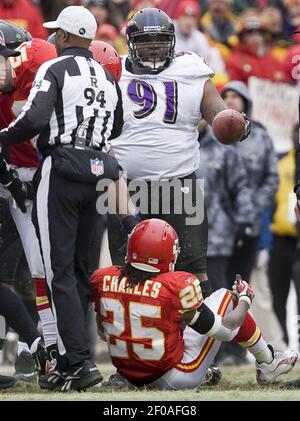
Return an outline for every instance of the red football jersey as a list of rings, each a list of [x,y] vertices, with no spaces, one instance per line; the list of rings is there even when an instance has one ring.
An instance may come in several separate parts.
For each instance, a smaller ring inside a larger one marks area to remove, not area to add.
[[[193,310],[199,307],[203,300],[200,284],[198,279],[192,274],[185,272],[177,272],[163,273],[132,288],[126,288],[127,278],[118,279],[121,272],[117,266],[96,270],[91,279],[93,288],[96,311],[101,322],[108,345],[113,364],[123,376],[134,383],[138,381],[150,381],[161,375],[178,364],[182,359],[184,348],[183,336],[180,321],[181,316],[184,312]]]
[[[18,47],[21,55],[17,57],[13,57],[9,58],[12,69],[15,91],[8,93],[0,93],[0,124],[1,128],[5,128],[18,117],[29,95],[33,80],[37,71],[41,64],[56,57],[56,48],[51,44],[35,37],[32,41],[25,42]],[[30,168],[37,167],[39,162],[38,155],[33,140],[14,145],[9,146],[9,162],[19,167],[28,167]]]

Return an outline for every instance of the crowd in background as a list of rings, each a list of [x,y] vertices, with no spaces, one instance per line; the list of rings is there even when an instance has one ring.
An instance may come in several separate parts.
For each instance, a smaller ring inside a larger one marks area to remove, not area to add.
[[[234,273],[241,272],[245,279],[254,283],[257,293],[254,311],[265,337],[283,349],[290,339],[286,324],[287,312],[286,307],[291,281],[295,284],[299,316],[300,312],[300,243],[297,226],[292,212],[294,200],[293,189],[295,178],[295,157],[298,146],[298,125],[289,128],[290,147],[277,151],[266,129],[258,122],[253,122],[251,135],[244,143],[227,147],[216,142],[209,127],[199,127],[199,143],[201,147],[201,162],[198,176],[204,179],[209,223],[208,275],[214,289],[232,286]],[[160,7],[174,20],[176,31],[176,52],[190,50],[203,57],[216,73],[213,80],[228,106],[251,115],[252,103],[247,85],[251,76],[277,83],[286,83],[297,91],[298,71],[297,65],[300,54],[300,30],[300,0],[88,0],[0,0],[0,17],[25,28],[35,37],[47,39],[49,34],[42,25],[43,21],[54,20],[65,6],[84,5],[94,14],[99,25],[96,38],[111,43],[121,55],[127,52],[125,33],[126,24],[133,12],[145,7]],[[245,361],[239,350],[223,351],[223,359],[235,364]],[[234,103],[237,97],[241,103],[241,109]]]
[[[84,5],[94,14],[99,25],[99,29],[96,37],[112,44],[120,54],[126,54],[125,28],[129,17],[137,10],[146,7],[155,7],[163,9],[175,22],[177,39],[176,46],[176,51],[191,50],[202,56],[214,68],[216,75],[214,80],[217,85],[223,84],[229,80],[240,80],[247,83],[249,77],[253,75],[276,82],[296,83],[292,73],[293,63],[292,59],[300,50],[296,39],[300,36],[294,33],[300,25],[300,2],[296,0],[199,0],[54,0],[0,0],[0,17],[26,28],[35,37],[47,39],[48,33],[42,26],[43,20],[51,20],[56,18],[59,13],[64,7],[72,5]]]

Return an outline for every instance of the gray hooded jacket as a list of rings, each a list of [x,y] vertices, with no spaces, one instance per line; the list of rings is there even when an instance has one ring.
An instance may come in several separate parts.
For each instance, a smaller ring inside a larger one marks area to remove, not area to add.
[[[259,235],[261,230],[261,224],[262,214],[265,209],[272,206],[278,186],[278,171],[277,160],[273,146],[273,143],[266,130],[262,125],[252,120],[251,125],[251,132],[248,138],[242,142],[238,142],[235,146],[243,156],[248,175],[248,180],[253,192],[253,203],[255,211],[254,223],[252,227],[253,231],[253,235]],[[244,99],[246,106],[246,114],[251,120],[252,108],[252,101],[250,97],[249,92],[245,84],[239,81],[231,81],[223,88],[222,95],[229,90],[236,92]]]
[[[252,191],[249,187],[247,174],[243,159],[238,149],[233,146],[225,146],[218,142],[214,137],[210,126],[199,136],[201,156],[200,157],[200,165],[197,173],[197,177],[204,180],[204,193],[208,216],[208,256],[232,256],[236,232],[240,225],[245,224],[252,225],[254,220],[254,212],[252,195]]]

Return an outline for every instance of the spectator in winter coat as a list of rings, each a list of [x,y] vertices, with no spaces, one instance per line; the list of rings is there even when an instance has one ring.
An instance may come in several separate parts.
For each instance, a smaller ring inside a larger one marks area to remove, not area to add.
[[[215,84],[219,85],[221,80],[223,84],[227,83],[228,79],[226,74],[225,65],[217,48],[210,45],[206,36],[202,32],[198,30],[198,26],[200,15],[200,8],[198,3],[193,0],[184,0],[179,5],[177,9],[176,19],[174,22],[176,34],[176,39],[175,50],[177,54],[184,51],[191,51],[204,58],[209,66],[212,67],[216,75],[213,80]]]
[[[8,21],[16,25],[20,26],[30,32],[33,37],[44,39],[47,39],[48,35],[47,30],[43,26],[43,19],[41,14],[39,10],[31,1],[27,0],[2,0],[0,3],[0,18]]]
[[[249,183],[254,193],[253,198],[253,202],[255,213],[254,223],[251,228],[251,235],[246,236],[242,244],[236,241],[234,253],[230,261],[228,269],[228,277],[229,281],[236,273],[241,273],[244,280],[249,281],[252,268],[255,260],[261,228],[262,215],[265,209],[270,207],[273,203],[278,184],[278,178],[277,161],[272,141],[264,127],[258,123],[252,120],[251,132],[248,138],[243,142],[235,144],[242,155],[247,169]],[[251,117],[252,103],[247,87],[242,82],[236,81],[232,81],[225,86],[222,92],[222,96],[227,106],[241,112],[245,112],[249,118]]]
[[[213,290],[226,287],[233,279],[227,281],[226,273],[228,261],[233,252],[236,236],[243,236],[245,228],[253,224],[254,216],[254,211],[252,197],[252,191],[249,186],[247,172],[241,155],[238,149],[233,146],[225,146],[218,142],[214,137],[211,129],[207,125],[199,135],[201,158],[201,162],[197,174],[198,178],[204,179],[204,193],[208,216],[208,251],[207,255],[208,277],[211,283]]]
[[[233,48],[232,53],[226,64],[228,74],[231,80],[239,80],[247,84],[249,77],[254,76],[274,82],[287,82],[288,80],[285,71],[284,64],[274,57],[271,51],[271,32],[266,23],[258,16],[251,15],[242,18],[237,27],[236,32],[240,42]]]

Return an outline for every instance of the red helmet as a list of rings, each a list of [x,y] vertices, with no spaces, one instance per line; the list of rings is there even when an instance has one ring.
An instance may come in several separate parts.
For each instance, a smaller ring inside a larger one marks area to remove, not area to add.
[[[122,69],[121,59],[117,51],[109,44],[105,42],[97,40],[98,41],[92,41],[89,48],[91,52],[92,50],[94,60],[95,60],[111,73],[111,74],[118,83],[121,77]]]
[[[180,251],[178,237],[176,232],[173,227],[163,220],[157,219],[148,219],[137,224],[130,236],[128,240],[127,253],[126,261],[136,268],[148,272],[165,272],[174,271],[175,264]]]

